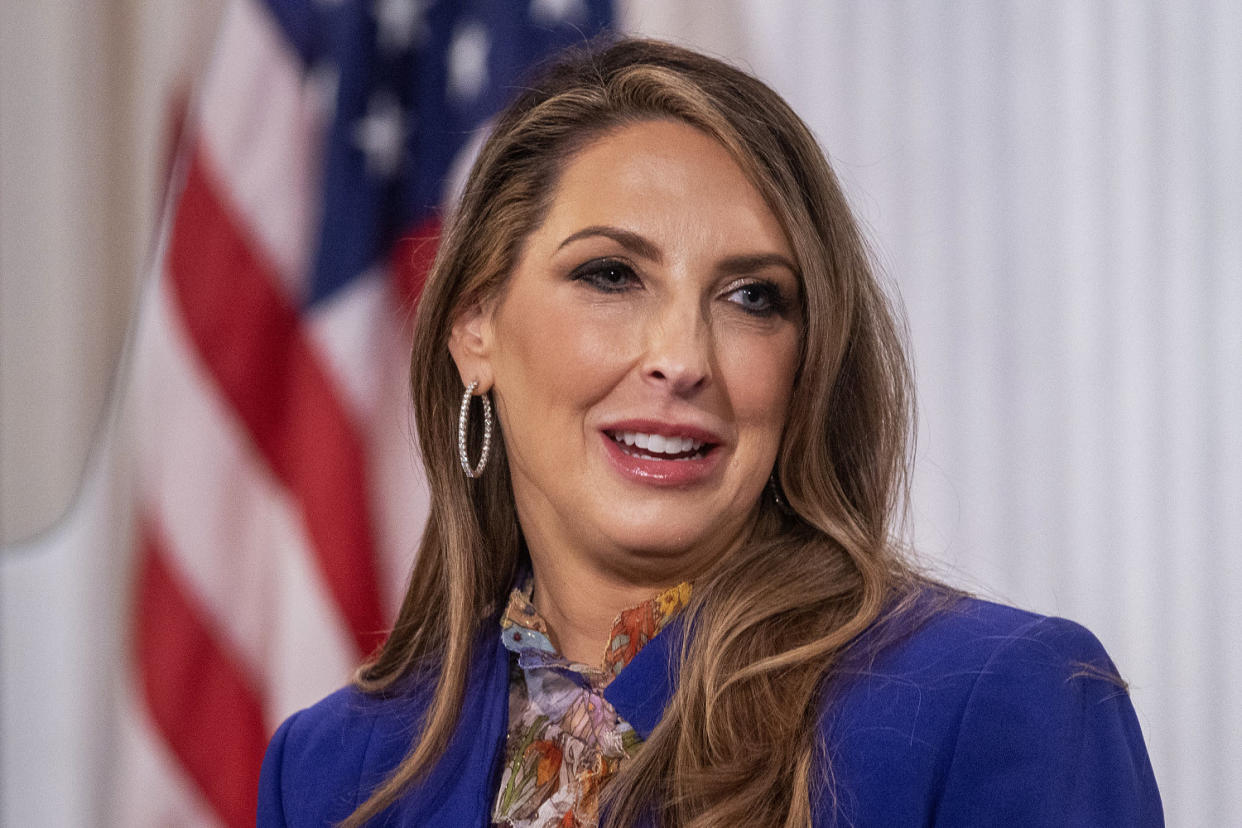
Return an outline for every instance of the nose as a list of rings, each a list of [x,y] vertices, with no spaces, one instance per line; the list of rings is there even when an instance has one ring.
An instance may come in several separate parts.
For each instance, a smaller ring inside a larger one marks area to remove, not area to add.
[[[710,326],[697,309],[671,307],[658,314],[648,327],[643,364],[643,374],[647,381],[663,386],[676,396],[690,395],[708,385],[711,379],[713,358],[713,346]]]

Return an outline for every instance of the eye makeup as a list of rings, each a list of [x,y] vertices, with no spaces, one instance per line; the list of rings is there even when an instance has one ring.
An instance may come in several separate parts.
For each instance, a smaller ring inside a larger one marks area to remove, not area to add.
[[[779,286],[773,282],[761,279],[752,279],[730,285],[722,295],[748,314],[759,317],[782,316],[788,312],[791,303]]]
[[[629,264],[621,260],[613,258],[601,258],[589,261],[574,269],[570,275],[570,279],[585,284],[605,293],[619,293],[629,289],[639,282],[637,275]]]

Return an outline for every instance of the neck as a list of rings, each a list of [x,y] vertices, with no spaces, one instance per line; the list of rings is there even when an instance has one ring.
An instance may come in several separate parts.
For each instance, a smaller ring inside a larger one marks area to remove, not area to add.
[[[591,666],[601,666],[615,620],[625,610],[635,606],[680,583],[690,581],[710,570],[716,561],[734,552],[749,534],[758,511],[746,518],[746,522],[727,534],[726,542],[706,544],[679,554],[644,552],[616,548],[609,550],[585,549],[580,538],[560,524],[536,520],[524,515],[522,498],[517,497],[519,519],[534,573],[533,603],[547,624],[552,642],[566,659]]]
[[[617,579],[596,571],[573,571],[572,565],[540,566],[537,555],[531,554],[534,573],[534,590],[532,601],[548,625],[554,643],[567,659],[594,667],[601,665],[615,619],[623,611],[653,597],[665,588],[673,586],[682,579],[672,580],[668,583],[636,584]]]

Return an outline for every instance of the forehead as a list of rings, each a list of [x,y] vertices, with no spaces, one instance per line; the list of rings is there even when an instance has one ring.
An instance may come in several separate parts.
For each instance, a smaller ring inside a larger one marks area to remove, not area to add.
[[[698,241],[723,246],[763,247],[768,252],[790,253],[780,221],[728,150],[715,138],[683,121],[651,120],[616,128],[586,144],[568,160],[554,189],[547,214],[534,235],[562,238],[590,225],[619,225],[659,242],[692,236]]]

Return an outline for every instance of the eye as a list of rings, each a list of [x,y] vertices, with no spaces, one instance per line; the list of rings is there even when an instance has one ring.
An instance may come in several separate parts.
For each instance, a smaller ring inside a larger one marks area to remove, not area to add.
[[[570,276],[573,280],[582,282],[603,292],[610,293],[618,293],[626,290],[639,283],[638,277],[630,266],[621,261],[605,259],[591,261],[577,268]]]
[[[776,286],[767,282],[758,281],[746,283],[732,289],[724,295],[727,300],[736,304],[747,313],[757,316],[769,316],[784,312],[786,305],[784,297]]]

